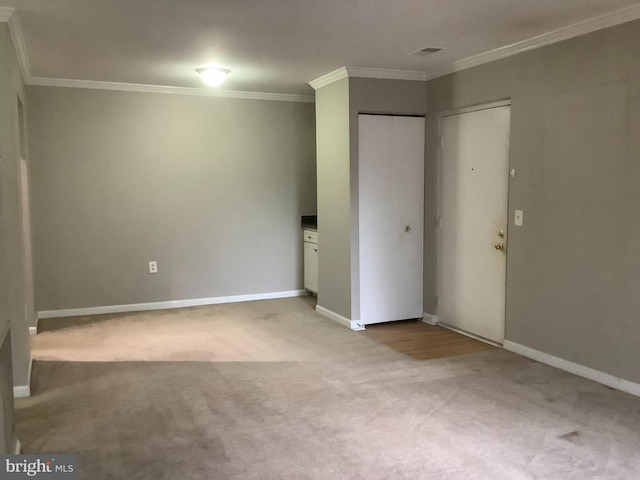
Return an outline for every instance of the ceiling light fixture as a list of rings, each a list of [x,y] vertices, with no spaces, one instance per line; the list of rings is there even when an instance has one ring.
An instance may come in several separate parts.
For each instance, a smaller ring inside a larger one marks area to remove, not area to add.
[[[198,68],[196,71],[207,85],[211,87],[218,87],[223,83],[230,71],[226,69],[220,68]]]

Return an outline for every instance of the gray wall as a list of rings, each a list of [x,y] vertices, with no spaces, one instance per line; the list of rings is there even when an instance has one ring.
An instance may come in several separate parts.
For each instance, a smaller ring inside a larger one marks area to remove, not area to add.
[[[30,270],[32,266],[23,264],[26,257],[25,249],[29,247],[29,242],[23,236],[22,220],[20,174],[19,166],[20,162],[18,108],[18,98],[26,102],[25,90],[13,44],[6,24],[0,24],[0,34],[4,40],[1,47],[4,51],[6,61],[0,67],[6,77],[0,84],[9,86],[2,90],[0,112],[1,117],[2,171],[1,188],[2,202],[1,223],[3,231],[3,268],[6,287],[2,290],[6,301],[2,309],[8,317],[10,322],[13,363],[13,377],[14,385],[27,385],[30,359],[28,326],[35,324]]]
[[[350,264],[351,260],[350,242],[351,232],[350,207],[351,203],[350,182],[349,127],[349,79],[343,79],[316,90],[317,159],[318,211],[318,305],[347,318],[351,318]]]
[[[24,100],[24,87],[7,24],[0,23],[0,116],[0,323],[0,342],[2,346],[0,368],[0,396],[2,403],[0,414],[0,425],[5,443],[0,449],[13,451],[15,436],[12,411],[12,393],[11,384],[21,386],[27,385],[30,359],[28,336],[28,324],[34,320],[29,316],[33,309],[29,271],[30,266],[23,263],[26,257],[27,239],[23,238],[19,164],[18,95]]]
[[[299,215],[316,213],[314,104],[29,86],[29,126],[32,169],[33,226],[37,310],[41,311],[286,291],[302,288],[302,246]],[[148,261],[158,260],[158,274],[148,274]]]
[[[348,319],[356,320],[360,318],[359,290],[358,185],[358,114],[363,113],[421,115],[426,114],[426,82],[360,78],[349,78],[338,81],[316,90],[317,130],[318,209],[319,243],[319,288],[318,304]]]
[[[14,453],[16,444],[15,416],[14,407],[13,388],[11,366],[12,362],[11,353],[11,341],[8,329],[0,333],[0,453]]]
[[[524,210],[524,227],[509,227],[509,251],[507,271],[506,339],[634,382],[640,382],[640,324],[637,319],[640,308],[640,215],[635,211],[640,203],[640,64],[640,22],[632,22],[436,79],[428,83],[429,104],[427,178],[435,179],[437,151],[437,114],[444,110],[507,98],[512,98],[511,165],[518,173],[510,183],[509,201],[510,223],[515,208]],[[435,217],[436,198],[433,194],[428,202],[427,224]],[[428,283],[424,296],[435,296],[435,289]],[[429,263],[435,263],[435,250],[428,250]]]

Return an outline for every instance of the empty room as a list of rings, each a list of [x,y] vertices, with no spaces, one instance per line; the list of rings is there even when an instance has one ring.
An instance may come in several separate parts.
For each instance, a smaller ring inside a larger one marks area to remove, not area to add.
[[[635,211],[640,199],[640,0],[310,1],[0,0],[0,478],[165,479],[637,479],[640,475],[640,220]]]

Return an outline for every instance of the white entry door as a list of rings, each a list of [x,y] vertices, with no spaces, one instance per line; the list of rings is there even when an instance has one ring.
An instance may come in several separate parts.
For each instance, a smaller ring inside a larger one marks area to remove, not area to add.
[[[368,115],[360,114],[359,119],[358,208],[359,232],[359,311],[362,324],[367,324],[422,317],[423,313],[423,243],[424,202],[424,145],[425,123],[422,117]]]
[[[438,321],[497,343],[504,341],[508,198],[510,118],[510,106],[506,105],[444,116],[441,120],[441,158],[438,281]]]

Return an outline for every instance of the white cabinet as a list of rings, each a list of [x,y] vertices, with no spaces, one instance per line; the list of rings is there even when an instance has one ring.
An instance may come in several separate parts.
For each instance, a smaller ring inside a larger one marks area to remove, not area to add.
[[[310,230],[304,230],[304,288],[309,291],[316,294],[318,293],[318,239],[317,232]]]
[[[423,239],[424,205],[424,118],[414,117],[371,115],[360,114],[359,119],[359,161],[358,165],[359,229],[359,300],[360,320],[363,325],[389,321],[422,317],[423,307]]]

